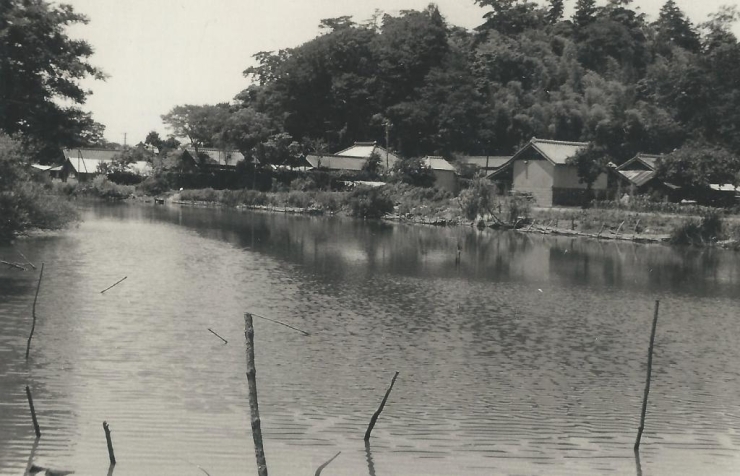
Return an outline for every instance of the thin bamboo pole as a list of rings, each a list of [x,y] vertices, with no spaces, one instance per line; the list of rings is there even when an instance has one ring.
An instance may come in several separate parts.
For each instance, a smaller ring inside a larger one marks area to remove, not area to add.
[[[28,339],[27,343],[27,347],[25,357],[27,361],[29,357],[31,341],[35,330],[36,322],[36,314],[35,312],[37,300],[43,275],[44,267],[44,263],[42,263],[38,281],[32,309],[32,318],[33,316],[32,327]]]
[[[25,388],[28,401],[32,418],[34,428],[37,439],[41,437],[41,433],[36,414],[34,405],[31,391],[28,385]]]
[[[127,276],[124,277],[112,285],[105,289],[100,292],[102,294],[114,287],[122,282],[127,279]]]
[[[267,476],[268,472],[267,467],[263,444],[257,394],[256,376],[256,372],[254,352],[254,331],[252,315],[246,312],[244,316],[245,320],[246,353],[247,365],[247,379],[248,383],[252,433],[254,442],[258,474],[260,476]]]
[[[364,439],[366,442],[369,441],[370,436],[373,429],[379,416],[383,409],[392,390],[394,384],[400,372],[396,371],[394,376],[388,389],[379,407],[372,417],[369,424],[365,434]]]
[[[646,412],[651,380],[652,360],[653,349],[659,311],[659,305],[660,301],[656,299],[655,306],[654,317],[652,327],[648,355],[647,371],[646,382],[642,407],[640,424],[633,451],[638,452],[644,427]]]
[[[325,468],[335,459],[341,454],[341,450],[326,462],[319,466],[316,471],[314,476],[320,476],[324,468]]]
[[[103,423],[103,428],[105,433],[110,463],[111,466],[114,466],[116,463],[112,442],[110,429],[108,424],[105,420]]]
[[[211,329],[209,328],[207,328],[207,330],[216,336],[224,342],[224,344],[228,344],[228,341],[218,334]]]
[[[9,261],[0,260],[0,264],[3,264],[8,266],[11,267],[22,270],[22,271],[26,271],[26,268],[15,263],[7,262]]]

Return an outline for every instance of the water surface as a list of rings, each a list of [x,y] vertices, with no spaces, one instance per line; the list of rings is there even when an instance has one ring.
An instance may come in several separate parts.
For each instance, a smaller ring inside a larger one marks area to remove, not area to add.
[[[30,461],[83,474],[108,474],[108,459],[102,421],[110,422],[117,459],[114,475],[203,475],[198,465],[213,475],[256,474],[247,400],[243,312],[248,311],[287,322],[312,334],[308,336],[260,319],[255,320],[257,376],[268,467],[273,475],[309,474],[339,451],[343,452],[322,474],[336,475],[645,474],[737,474],[740,470],[740,327],[740,258],[731,252],[623,244],[455,228],[441,228],[177,207],[89,206],[79,227],[53,236],[20,240],[15,247],[0,248],[0,259],[19,260],[15,250],[46,266],[37,308],[38,322],[28,363],[24,357],[38,272],[0,269],[0,474],[21,475]],[[655,299],[661,300],[648,415],[639,467],[632,452],[642,398],[650,327]],[[396,369],[400,375],[367,449],[361,438]],[[43,435],[36,446],[23,387],[31,385]],[[127,280],[101,295],[102,290],[126,276]],[[207,331],[209,327],[226,339],[227,345]]]

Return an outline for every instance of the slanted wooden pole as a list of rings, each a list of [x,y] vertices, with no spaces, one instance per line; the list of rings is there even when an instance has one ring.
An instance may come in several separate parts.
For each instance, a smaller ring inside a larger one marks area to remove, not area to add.
[[[105,420],[103,423],[103,428],[105,433],[110,463],[111,466],[114,466],[116,463],[112,442],[110,429],[108,424]]]
[[[246,345],[247,375],[252,432],[254,443],[258,474],[260,476],[267,476],[268,474],[261,430],[261,422],[259,414],[256,379],[256,373],[254,351],[254,336],[253,319],[251,313],[245,313],[245,331]]]
[[[622,221],[619,226],[615,234],[617,236],[619,236],[622,228],[625,223],[625,221]]]
[[[383,409],[392,390],[394,384],[400,372],[396,371],[394,376],[388,389],[379,407],[372,417],[364,437],[365,442],[369,441],[370,436],[373,429],[379,416]]]
[[[335,459],[341,454],[341,451],[336,454],[330,459],[326,462],[319,466],[316,471],[314,476],[320,476],[324,468],[325,468]]]
[[[633,242],[635,240],[637,232],[641,219],[638,219],[635,225],[632,238]]]
[[[27,343],[27,348],[25,357],[27,361],[29,357],[31,341],[35,330],[36,322],[36,314],[35,312],[37,300],[43,275],[44,263],[42,263],[38,281],[32,309],[32,315],[33,319],[32,324],[32,328],[29,335]]]
[[[653,348],[659,310],[659,300],[656,300],[655,305],[654,317],[652,327],[648,355],[647,373],[641,415],[640,425],[634,447],[634,451],[638,453],[644,427],[648,397],[651,379],[652,361]]]
[[[25,388],[28,401],[32,418],[34,428],[37,439],[41,437],[41,433],[36,414],[34,405],[31,391],[28,385]]]
[[[124,276],[124,277],[112,285],[108,287],[100,292],[102,294],[114,287],[122,282],[127,279],[127,276]]]

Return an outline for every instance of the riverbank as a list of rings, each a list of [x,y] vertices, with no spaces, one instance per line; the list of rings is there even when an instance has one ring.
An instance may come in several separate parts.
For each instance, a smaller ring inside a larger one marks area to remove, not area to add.
[[[483,181],[475,182],[457,196],[435,188],[422,188],[400,183],[396,183],[373,187],[361,185],[344,191],[286,189],[267,192],[243,189],[239,190],[191,189],[150,194],[147,190],[130,186],[118,185],[100,179],[84,186],[62,186],[57,188],[59,194],[71,196],[88,196],[110,200],[128,200],[210,207],[215,206],[275,213],[318,215],[338,215],[364,219],[376,219],[435,226],[473,226],[483,228],[514,229],[520,232],[570,236],[593,239],[729,248],[740,251],[740,215],[730,211],[692,205],[652,202],[637,198],[630,203],[614,202],[595,202],[591,208],[537,208],[522,197],[495,195]]]
[[[395,185],[378,188],[374,193],[367,190],[345,192],[307,191],[276,192],[191,190],[170,193],[161,200],[176,204],[196,206],[221,206],[265,212],[314,215],[340,215],[361,218],[380,218],[391,221],[436,226],[474,226],[482,228],[511,229],[524,233],[559,235],[601,240],[609,240],[701,246],[706,247],[712,246],[740,250],[740,217],[704,207],[673,207],[679,212],[657,211],[646,212],[627,207],[614,209],[612,204],[600,204],[593,208],[535,208],[522,200],[509,197],[466,197],[462,194],[458,197],[437,190]],[[474,200],[478,201],[475,217],[464,216]],[[376,207],[387,211],[379,215]],[[359,207],[357,201],[368,202]],[[386,202],[392,202],[392,209]]]

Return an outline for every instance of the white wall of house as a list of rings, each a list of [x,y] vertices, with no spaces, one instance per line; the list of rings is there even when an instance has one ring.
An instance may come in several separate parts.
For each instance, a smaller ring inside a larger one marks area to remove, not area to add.
[[[532,194],[532,195],[538,205],[546,207],[552,206],[552,201],[553,197],[552,190],[554,179],[554,165],[545,159],[534,160],[530,159],[527,160],[516,160],[513,164],[513,191]]]

